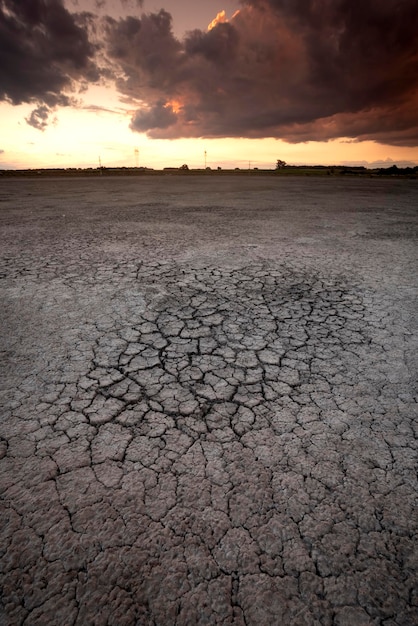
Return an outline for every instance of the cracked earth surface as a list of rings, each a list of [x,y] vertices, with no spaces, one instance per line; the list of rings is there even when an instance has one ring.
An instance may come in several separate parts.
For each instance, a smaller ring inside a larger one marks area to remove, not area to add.
[[[2,181],[0,192],[1,239],[2,363],[0,441],[2,625],[244,625],[417,626],[417,485],[417,184],[413,181],[227,178],[167,178]]]

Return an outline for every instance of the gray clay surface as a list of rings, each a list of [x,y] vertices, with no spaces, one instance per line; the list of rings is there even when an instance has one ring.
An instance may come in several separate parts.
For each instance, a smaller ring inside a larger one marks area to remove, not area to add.
[[[263,177],[163,176],[134,178],[3,180],[0,187],[1,391],[0,439],[2,624],[33,626],[165,626],[234,624],[238,626],[414,626],[418,625],[417,544],[417,260],[418,186],[416,181]]]

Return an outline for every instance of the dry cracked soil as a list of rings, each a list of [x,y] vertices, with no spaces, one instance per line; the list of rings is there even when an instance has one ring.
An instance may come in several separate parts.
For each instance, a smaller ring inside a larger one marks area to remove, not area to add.
[[[1,624],[32,626],[181,626],[185,625],[288,626],[414,626],[418,625],[417,546],[417,264],[418,181],[214,176],[181,177],[6,179],[0,185],[1,260],[0,271],[1,308],[0,469],[1,509]]]

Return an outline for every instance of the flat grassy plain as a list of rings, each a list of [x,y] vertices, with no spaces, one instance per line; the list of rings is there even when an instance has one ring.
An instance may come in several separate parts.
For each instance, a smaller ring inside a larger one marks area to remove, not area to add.
[[[418,182],[414,180],[324,176],[312,177],[232,175],[4,178],[0,182],[0,368],[0,444],[2,623],[10,625],[241,625],[417,626],[417,535],[418,223]]]

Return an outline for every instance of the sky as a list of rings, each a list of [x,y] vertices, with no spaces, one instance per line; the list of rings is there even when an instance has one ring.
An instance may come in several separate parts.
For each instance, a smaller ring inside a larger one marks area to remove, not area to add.
[[[292,164],[341,164],[375,166],[418,164],[418,0],[155,0],[0,0],[0,169],[56,167],[141,166],[159,168],[187,164],[192,167],[274,168],[277,158]]]

